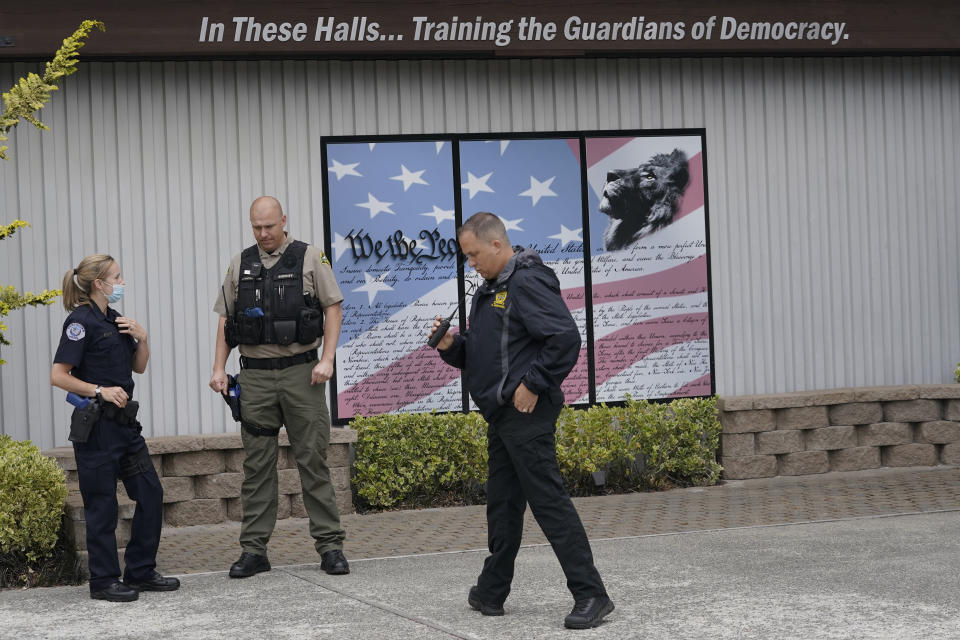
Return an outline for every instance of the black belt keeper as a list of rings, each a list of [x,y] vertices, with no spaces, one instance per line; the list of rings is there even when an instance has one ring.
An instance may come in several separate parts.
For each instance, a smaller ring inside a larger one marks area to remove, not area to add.
[[[291,356],[275,358],[251,358],[244,356],[240,357],[241,369],[256,369],[273,370],[284,369],[299,364],[312,362],[318,359],[318,351],[315,349]]]

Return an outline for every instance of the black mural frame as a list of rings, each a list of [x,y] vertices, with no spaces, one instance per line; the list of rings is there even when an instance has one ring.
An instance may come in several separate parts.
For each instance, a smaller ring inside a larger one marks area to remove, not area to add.
[[[699,136],[701,145],[706,269],[709,342],[710,394],[684,397],[703,398],[716,395],[716,381],[712,273],[710,254],[710,218],[706,128],[676,128],[667,129],[506,132],[462,134],[358,135],[322,137],[321,142],[322,189],[324,248],[327,255],[332,255],[330,204],[328,165],[328,146],[333,144],[444,141],[450,142],[452,147],[452,169],[455,186],[460,184],[460,146],[461,142],[554,139],[579,139],[581,186],[581,219],[583,223],[583,244],[586,338],[589,402],[569,405],[577,408],[596,405],[596,386],[593,300],[592,276],[589,193],[586,141],[592,138],[627,138],[681,136]],[[467,306],[464,272],[465,260],[458,248],[457,255],[458,303],[461,311],[457,314],[461,333],[466,330]],[[335,426],[346,426],[355,416],[338,416],[337,389],[337,367],[329,383],[331,419]],[[462,189],[454,188],[455,223],[457,230],[463,223]],[[468,391],[462,386],[462,414],[470,411]],[[623,406],[626,401],[605,401],[607,406]],[[651,402],[668,402],[676,398],[647,398]]]

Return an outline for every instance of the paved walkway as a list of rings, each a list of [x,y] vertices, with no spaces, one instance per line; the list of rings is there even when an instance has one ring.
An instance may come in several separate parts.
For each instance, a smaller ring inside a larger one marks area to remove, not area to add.
[[[824,521],[874,516],[960,510],[960,467],[942,466],[938,467],[896,468],[727,482],[721,486],[573,499],[591,540],[670,533]],[[347,536],[344,551],[350,560],[487,548],[484,506],[472,506],[343,516]],[[157,568],[166,573],[179,574],[226,570],[239,555],[239,523],[163,529]],[[305,519],[280,519],[269,547],[269,558],[274,566],[318,562]],[[540,544],[546,542],[528,509],[523,544]]]
[[[236,525],[167,529],[161,549],[161,570],[180,574],[183,588],[173,593],[144,593],[136,603],[117,604],[89,600],[87,586],[0,591],[0,638],[68,640],[79,638],[155,640],[450,639],[477,640],[559,640],[578,637],[617,640],[792,640],[831,639],[896,640],[956,640],[960,634],[960,467],[901,469],[736,482],[717,487],[577,500],[577,505],[590,532],[596,563],[617,608],[599,628],[583,632],[566,631],[561,620],[573,604],[555,557],[533,526],[529,527],[504,617],[483,617],[466,605],[466,593],[485,557],[482,507],[346,516],[351,575],[330,577],[320,570],[303,521],[281,521],[270,549],[273,570],[244,580],[229,580],[224,570],[237,554]]]

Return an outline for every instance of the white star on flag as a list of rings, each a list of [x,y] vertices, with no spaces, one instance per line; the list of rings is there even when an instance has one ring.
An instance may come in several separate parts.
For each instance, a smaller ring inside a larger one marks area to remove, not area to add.
[[[531,176],[530,179],[530,188],[527,190],[517,195],[522,196],[532,197],[532,206],[535,206],[542,197],[553,196],[558,195],[549,188],[556,176],[542,182]]]
[[[523,218],[512,220],[508,220],[500,216],[498,216],[505,226],[505,230],[510,231],[508,230],[524,231],[518,224],[523,221]]]
[[[444,221],[446,220],[455,221],[454,210],[445,210],[441,209],[435,205],[433,205],[433,212],[421,213],[420,215],[434,218],[438,226]]]
[[[372,304],[378,292],[383,291],[392,291],[393,287],[387,285],[384,281],[390,272],[388,271],[377,277],[373,277],[368,273],[364,271],[365,284],[351,290],[354,292],[365,292],[368,296],[368,305]]]
[[[467,189],[469,192],[469,199],[471,199],[475,196],[477,192],[485,192],[494,193],[494,190],[486,184],[487,180],[492,176],[492,171],[481,177],[476,177],[470,172],[468,172],[468,181],[461,185],[463,189]]]
[[[349,175],[362,177],[363,175],[356,171],[356,168],[360,163],[346,164],[342,164],[335,159],[331,159],[333,163],[328,169],[328,171],[335,173],[338,181],[346,175]]]
[[[446,141],[438,141],[435,143],[436,147],[436,153],[439,154],[443,147],[446,143]]]
[[[334,232],[335,239],[331,245],[334,252],[334,261],[339,260],[342,254],[346,251],[352,249],[351,242],[346,237],[342,236],[338,233]]]
[[[370,193],[368,193],[368,201],[365,203],[357,203],[356,206],[369,209],[371,220],[379,213],[384,212],[395,215],[395,212],[389,207],[394,203],[380,201]]]
[[[580,235],[582,231],[582,227],[575,230],[571,230],[561,223],[561,229],[560,233],[549,236],[548,237],[552,239],[556,239],[560,240],[561,248],[566,247],[571,242],[582,242]]]
[[[376,143],[368,143],[369,149],[372,152],[376,145]]]
[[[500,148],[500,156],[503,156],[505,151],[510,143],[510,140],[499,140]],[[497,142],[499,142],[495,140],[488,140],[483,142],[488,143],[486,144]]]
[[[409,171],[404,165],[401,165],[401,175],[392,177],[389,179],[401,181],[405,192],[413,184],[419,184],[428,185],[429,183],[422,179],[421,175],[426,171],[422,170],[414,172]]]

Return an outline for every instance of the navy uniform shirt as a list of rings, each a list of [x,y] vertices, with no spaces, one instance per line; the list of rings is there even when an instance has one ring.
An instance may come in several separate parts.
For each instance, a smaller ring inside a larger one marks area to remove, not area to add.
[[[88,303],[79,307],[69,314],[64,323],[60,342],[53,362],[72,365],[71,374],[80,380],[105,387],[121,386],[131,398],[134,387],[132,375],[132,358],[138,344],[129,334],[120,334],[114,320],[121,315],[109,306],[105,317],[96,304]]]

